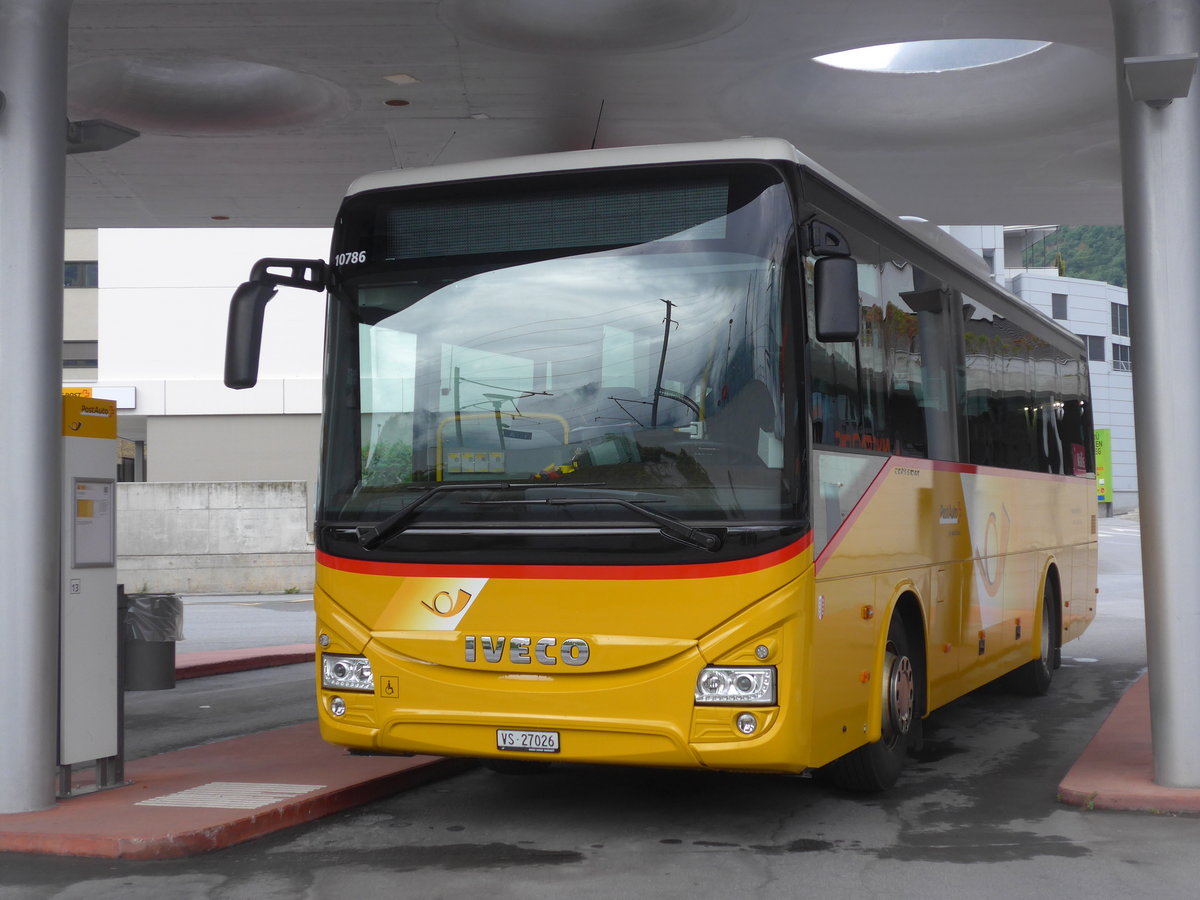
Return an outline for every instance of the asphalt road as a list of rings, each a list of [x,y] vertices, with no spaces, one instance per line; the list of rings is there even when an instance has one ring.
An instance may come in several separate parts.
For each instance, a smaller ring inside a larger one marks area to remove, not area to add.
[[[926,748],[890,794],[865,797],[840,794],[807,778],[564,766],[534,776],[501,775],[481,767],[456,778],[405,792],[282,834],[205,856],[155,863],[0,856],[0,896],[7,900],[55,900],[342,898],[714,898],[731,896],[797,898],[1192,898],[1200,877],[1200,819],[1082,810],[1057,804],[1054,789],[1126,687],[1145,667],[1136,521],[1103,521],[1099,619],[1082,639],[1068,644],[1050,696],[1028,700],[985,688],[936,712],[926,726]],[[311,700],[307,666],[218,677],[130,705],[132,731],[161,734],[165,744],[203,739],[211,727],[180,724],[207,702],[227,732],[300,715]],[[181,730],[168,736],[167,720]]]

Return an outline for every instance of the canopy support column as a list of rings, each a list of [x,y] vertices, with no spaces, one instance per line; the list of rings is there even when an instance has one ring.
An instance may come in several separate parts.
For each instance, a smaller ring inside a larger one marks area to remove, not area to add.
[[[1196,55],[1200,47],[1200,0],[1110,0],[1114,16],[1131,328],[1135,351],[1133,373],[1147,642],[1151,682],[1151,713],[1155,782],[1165,786],[1200,788],[1200,575],[1200,482],[1194,473],[1200,443],[1200,93],[1195,83]]]
[[[0,446],[0,620],[5,631],[3,726],[0,731],[0,814],[43,809],[54,805],[58,718],[61,420],[62,283],[65,177],[67,28],[71,0],[0,0],[0,88],[4,102],[0,115],[0,387],[4,397]]]

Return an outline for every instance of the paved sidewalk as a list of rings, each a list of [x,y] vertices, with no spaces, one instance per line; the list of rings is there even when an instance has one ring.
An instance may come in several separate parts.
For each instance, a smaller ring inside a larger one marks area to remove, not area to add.
[[[1079,759],[1060,784],[1058,794],[1061,802],[1085,808],[1179,814],[1200,814],[1200,789],[1162,787],[1154,783],[1149,700],[1149,675],[1135,682],[1118,703]]]
[[[473,763],[422,756],[408,758],[353,756],[320,740],[316,723],[307,723],[136,760],[125,766],[129,786],[70,798],[45,811],[0,816],[0,851],[128,859],[167,859],[220,849],[463,771]]]
[[[463,771],[475,763],[434,757],[354,756],[321,740],[315,721],[125,762],[126,786],[60,800],[52,810],[0,816],[0,852],[19,852],[69,856],[136,859],[168,859],[224,848]],[[224,674],[313,661],[315,655],[312,643],[280,646],[181,653],[176,654],[176,680]]]

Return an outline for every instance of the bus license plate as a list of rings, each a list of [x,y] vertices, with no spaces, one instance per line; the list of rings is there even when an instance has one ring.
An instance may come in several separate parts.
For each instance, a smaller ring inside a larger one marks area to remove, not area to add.
[[[535,731],[498,729],[497,734],[497,746],[499,750],[507,751],[549,753],[559,753],[559,733],[554,731]]]

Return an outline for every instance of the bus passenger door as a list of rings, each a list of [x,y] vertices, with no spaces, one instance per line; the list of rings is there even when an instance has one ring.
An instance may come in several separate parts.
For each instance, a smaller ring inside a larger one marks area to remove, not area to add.
[[[931,552],[933,563],[930,579],[930,596],[927,611],[928,649],[929,707],[935,708],[959,695],[958,677],[963,664],[963,632],[968,603],[971,566],[969,559],[967,529],[961,485],[957,472],[939,471],[935,475],[927,510],[921,515],[933,537]]]

